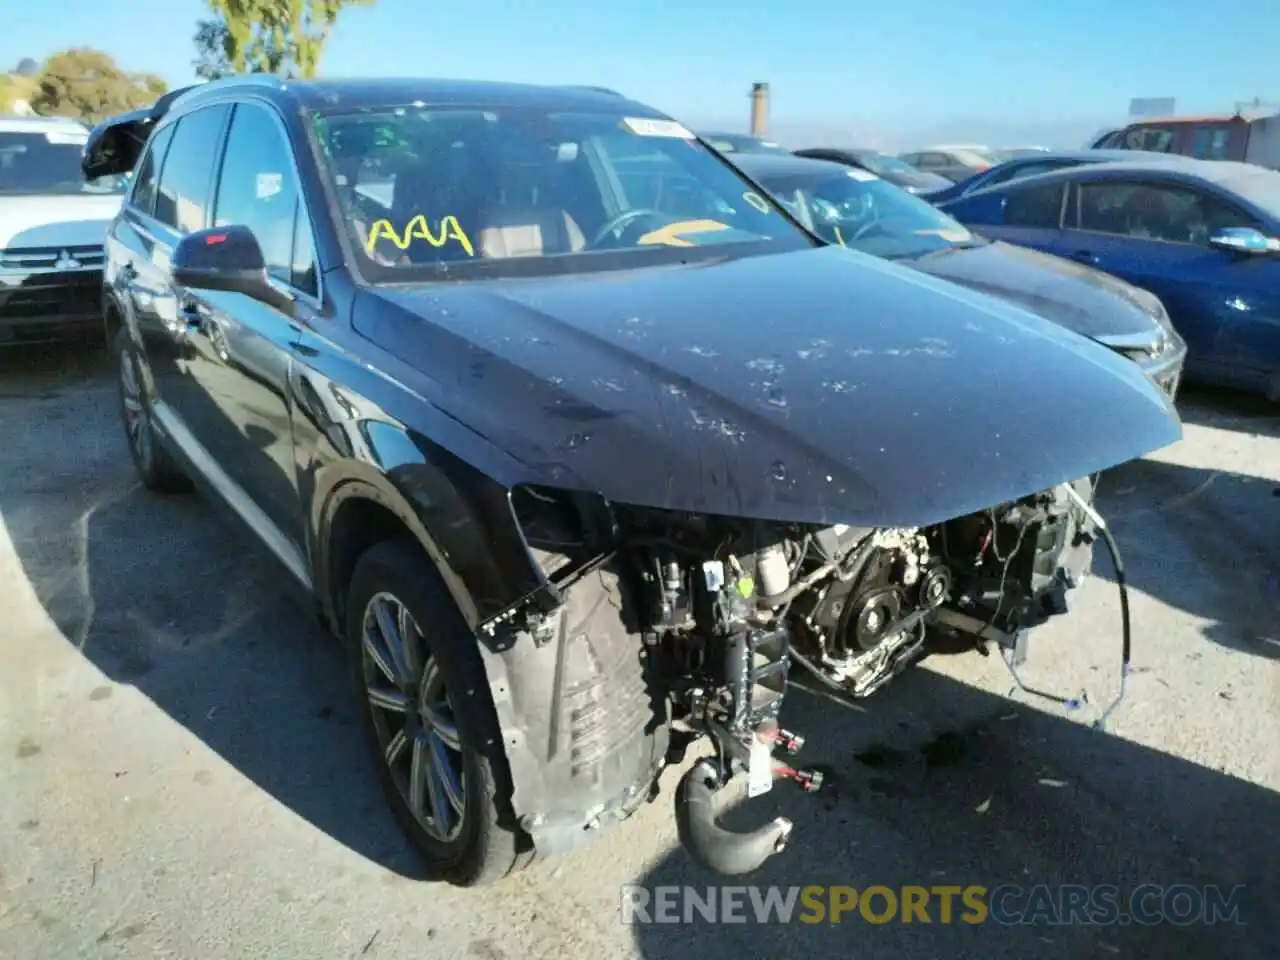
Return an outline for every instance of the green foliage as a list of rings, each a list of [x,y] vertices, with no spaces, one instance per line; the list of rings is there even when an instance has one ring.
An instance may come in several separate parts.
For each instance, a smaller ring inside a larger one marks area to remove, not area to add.
[[[0,74],[0,115],[13,113],[17,101],[24,100],[29,102],[35,96],[36,86],[33,80],[28,77],[17,73],[12,74]]]
[[[149,74],[133,74],[123,71],[107,53],[88,48],[73,48],[54,55],[47,60],[35,79],[35,90],[30,104],[39,114],[69,116],[93,123],[118,113],[148,105],[167,90],[167,84],[157,76]]]
[[[194,41],[197,49],[196,73],[204,79],[213,79],[233,73],[254,72],[277,73],[287,77],[309,78],[316,75],[325,44],[337,17],[345,6],[370,6],[375,0],[206,0],[215,19],[199,21]]]

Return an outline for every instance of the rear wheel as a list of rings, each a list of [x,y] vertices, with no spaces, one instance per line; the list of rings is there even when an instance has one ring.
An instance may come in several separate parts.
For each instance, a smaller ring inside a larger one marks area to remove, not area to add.
[[[399,538],[372,547],[357,563],[348,594],[345,630],[362,717],[383,790],[402,829],[422,855],[431,876],[462,886],[482,885],[498,880],[530,860],[529,842],[516,823],[510,804],[510,774],[475,635],[467,628],[433,567],[415,542]]]
[[[153,491],[170,493],[189,491],[192,487],[189,480],[157,440],[152,419],[152,410],[144,389],[141,368],[134,345],[125,328],[117,332],[113,347],[117,364],[117,379],[120,397],[121,413],[129,451],[140,479],[145,487]]]

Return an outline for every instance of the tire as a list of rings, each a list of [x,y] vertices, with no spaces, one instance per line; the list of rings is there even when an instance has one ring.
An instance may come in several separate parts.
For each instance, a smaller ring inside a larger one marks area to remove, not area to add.
[[[127,330],[122,328],[117,334],[112,348],[116,359],[116,378],[120,401],[121,418],[130,455],[142,484],[149,490],[162,493],[183,493],[192,490],[192,483],[158,441],[152,419],[152,410],[146,392],[137,353]]]
[[[526,865],[532,858],[531,842],[518,825],[511,804],[511,779],[493,703],[475,635],[468,629],[434,568],[416,542],[407,537],[378,543],[360,558],[351,578],[346,609],[345,637],[363,726],[383,791],[401,828],[423,858],[429,877],[465,887],[489,885]],[[384,643],[378,612],[393,617],[402,632],[407,624],[396,615],[405,612],[414,655],[397,657]],[[420,790],[413,791],[415,755],[421,750]],[[379,667],[364,639],[368,628],[384,667]]]

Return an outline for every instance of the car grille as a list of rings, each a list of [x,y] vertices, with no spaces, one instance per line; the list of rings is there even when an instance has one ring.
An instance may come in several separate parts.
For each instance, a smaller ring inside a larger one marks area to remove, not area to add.
[[[85,269],[101,269],[105,260],[103,245],[74,245],[41,247],[13,248],[0,251],[0,271],[8,273],[23,273]]]

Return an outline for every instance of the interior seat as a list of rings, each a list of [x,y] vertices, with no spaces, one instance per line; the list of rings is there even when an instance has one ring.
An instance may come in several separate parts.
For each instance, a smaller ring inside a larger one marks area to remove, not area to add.
[[[586,240],[581,229],[574,219],[565,211],[550,207],[523,205],[508,207],[492,207],[483,213],[476,240],[477,253],[484,257],[499,258],[551,255],[579,252],[586,248]]]

